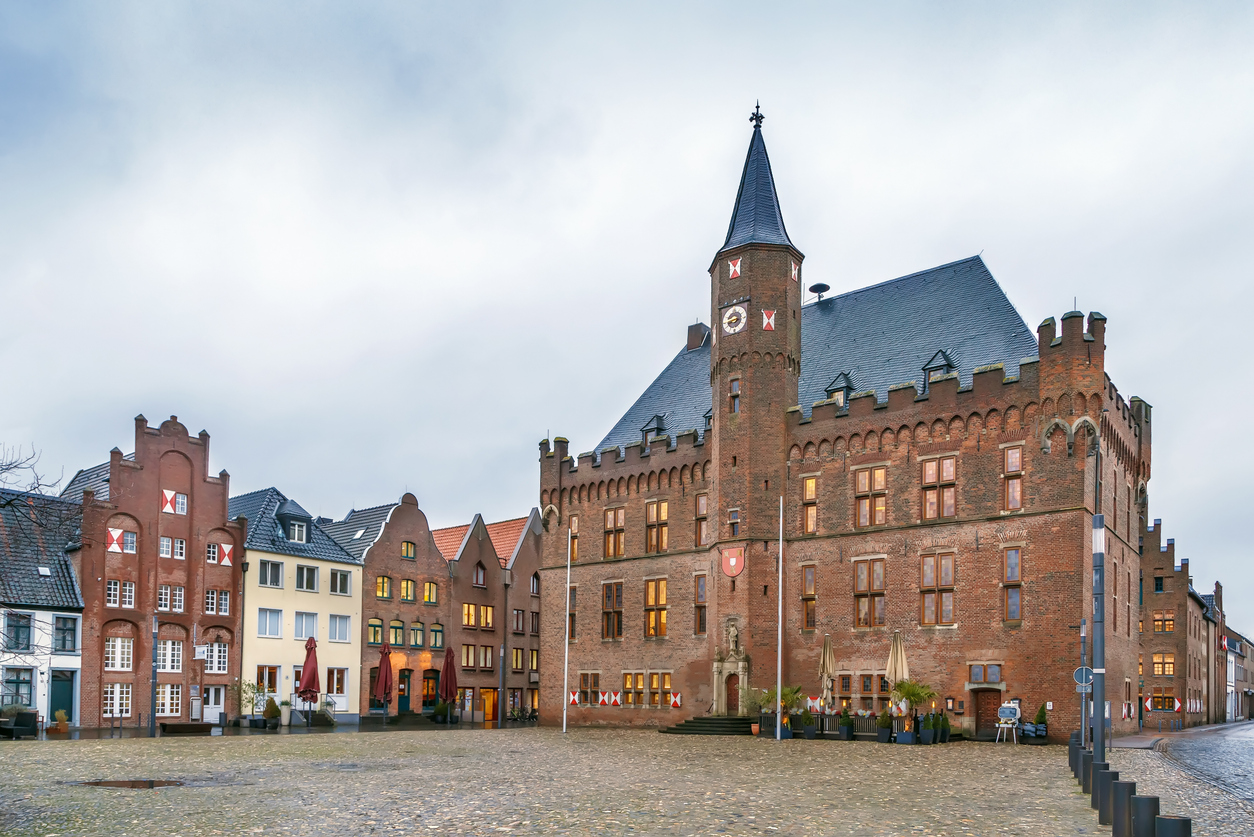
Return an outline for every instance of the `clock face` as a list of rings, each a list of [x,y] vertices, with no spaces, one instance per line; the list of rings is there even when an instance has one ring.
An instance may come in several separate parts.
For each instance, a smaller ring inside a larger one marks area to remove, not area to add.
[[[723,331],[727,334],[734,334],[743,330],[747,322],[747,313],[744,307],[736,305],[727,309],[724,314],[722,320]]]

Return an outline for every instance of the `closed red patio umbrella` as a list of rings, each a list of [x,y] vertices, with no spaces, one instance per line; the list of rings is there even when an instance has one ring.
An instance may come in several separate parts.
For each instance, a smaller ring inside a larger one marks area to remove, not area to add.
[[[297,696],[307,703],[314,703],[317,712],[316,704],[320,690],[320,683],[316,650],[317,642],[312,636],[307,639],[305,646],[307,652],[297,689]],[[307,706],[305,710],[307,726],[312,726],[312,715]]]
[[[456,699],[458,687],[456,661],[453,647],[447,647],[441,672],[438,693],[439,698],[444,702],[450,704]]]
[[[387,716],[393,689],[393,674],[390,660],[391,650],[386,638],[380,651],[377,679],[373,693],[373,697],[384,704],[385,720]]]

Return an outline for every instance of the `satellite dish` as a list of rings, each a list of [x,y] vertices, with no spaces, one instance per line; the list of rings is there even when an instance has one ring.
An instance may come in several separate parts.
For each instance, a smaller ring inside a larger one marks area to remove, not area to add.
[[[819,300],[821,301],[823,294],[830,290],[830,285],[823,283],[817,283],[810,286],[808,291],[817,294]]]

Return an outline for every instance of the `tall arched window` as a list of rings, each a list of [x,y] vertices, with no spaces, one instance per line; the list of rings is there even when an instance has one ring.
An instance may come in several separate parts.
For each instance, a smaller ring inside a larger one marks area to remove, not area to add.
[[[398,620],[394,620],[390,622],[389,645],[400,647],[404,647],[405,643],[405,626],[403,621]]]
[[[537,571],[531,578],[531,595],[540,595],[540,578]]]
[[[473,586],[486,587],[486,569],[482,563],[477,563],[474,569]]]
[[[444,645],[444,633],[442,623],[433,623],[429,631],[430,648],[435,649],[443,649]]]

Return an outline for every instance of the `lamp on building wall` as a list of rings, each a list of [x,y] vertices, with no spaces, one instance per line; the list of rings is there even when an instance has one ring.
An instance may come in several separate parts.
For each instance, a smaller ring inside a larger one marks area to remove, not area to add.
[[[955,707],[955,699],[952,697],[945,697],[945,707],[947,711],[953,711]]]

